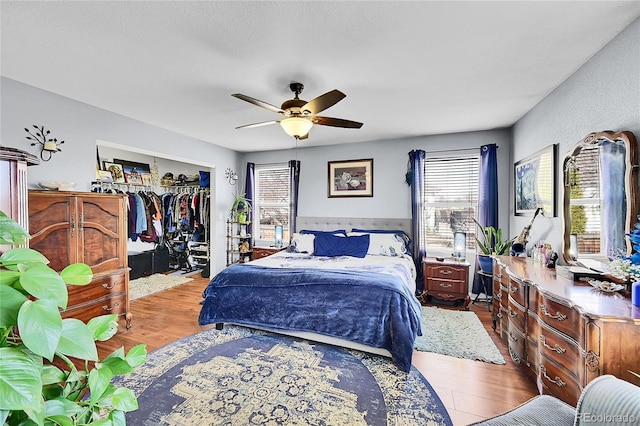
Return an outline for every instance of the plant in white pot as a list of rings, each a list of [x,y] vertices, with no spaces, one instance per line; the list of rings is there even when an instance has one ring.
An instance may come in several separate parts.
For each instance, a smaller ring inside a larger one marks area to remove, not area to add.
[[[109,340],[117,331],[117,315],[106,315],[93,318],[86,324],[76,318],[61,318],[60,309],[66,309],[68,298],[67,284],[85,285],[92,281],[92,271],[86,264],[78,263],[70,265],[59,274],[48,266],[49,261],[39,252],[24,247],[10,248],[0,256],[0,425],[55,425],[70,426],[90,424],[95,425],[126,425],[125,412],[136,410],[138,406],[137,399],[130,389],[114,386],[111,382],[114,377],[131,372],[146,361],[146,349],[144,345],[136,345],[126,355],[122,347],[99,362],[95,341]],[[17,223],[0,211],[0,245],[21,245],[29,235]],[[84,366],[79,369],[73,359]]]
[[[482,271],[489,274],[493,274],[493,271],[491,255],[504,255],[509,251],[516,237],[506,240],[503,239],[503,232],[501,228],[496,228],[492,226],[482,226],[474,217],[473,220],[481,232],[475,236],[476,241],[479,249],[478,258],[479,264]]]

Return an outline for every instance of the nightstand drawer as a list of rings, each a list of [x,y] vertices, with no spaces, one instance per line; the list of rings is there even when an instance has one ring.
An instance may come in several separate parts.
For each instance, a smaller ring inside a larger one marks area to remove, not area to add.
[[[456,281],[440,279],[427,278],[427,287],[429,291],[449,292],[456,293],[466,293],[468,290],[466,281]]]
[[[437,278],[449,280],[455,280],[464,281],[466,280],[467,268],[465,267],[454,265],[427,265],[427,276],[433,278]]]

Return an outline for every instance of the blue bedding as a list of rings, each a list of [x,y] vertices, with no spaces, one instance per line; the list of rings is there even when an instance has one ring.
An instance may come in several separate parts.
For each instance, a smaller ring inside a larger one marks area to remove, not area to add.
[[[417,335],[421,335],[420,322],[421,307],[414,295],[397,275],[364,271],[298,268],[278,268],[249,264],[236,264],[228,267],[215,276],[203,292],[204,299],[199,317],[199,325],[226,323],[269,328],[276,330],[307,331],[340,338],[389,351],[393,360],[400,369],[406,372],[410,371],[414,340]]]

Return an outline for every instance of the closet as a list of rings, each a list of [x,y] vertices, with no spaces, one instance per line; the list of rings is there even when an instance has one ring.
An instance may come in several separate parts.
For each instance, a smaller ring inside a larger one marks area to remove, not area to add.
[[[130,327],[131,316],[129,307],[128,286],[129,279],[127,259],[126,196],[119,194],[98,194],[85,192],[39,191],[29,190],[28,197],[30,247],[40,252],[50,261],[49,266],[59,272],[71,263],[81,262],[90,266],[94,274],[92,282],[85,286],[68,286],[69,296],[67,309],[61,313],[63,317],[74,317],[86,322],[97,315],[114,314],[125,317],[127,329]]]

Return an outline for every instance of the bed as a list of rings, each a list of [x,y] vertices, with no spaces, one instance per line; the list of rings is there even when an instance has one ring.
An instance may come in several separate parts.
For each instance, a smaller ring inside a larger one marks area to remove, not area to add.
[[[215,324],[220,328],[224,323],[241,325],[361,350],[391,357],[395,364],[403,371],[409,371],[415,338],[421,334],[420,323],[421,307],[415,296],[415,267],[410,252],[410,219],[383,219],[297,218],[297,231],[288,249],[250,263],[231,265],[215,276],[204,291],[199,320],[200,325]]]

